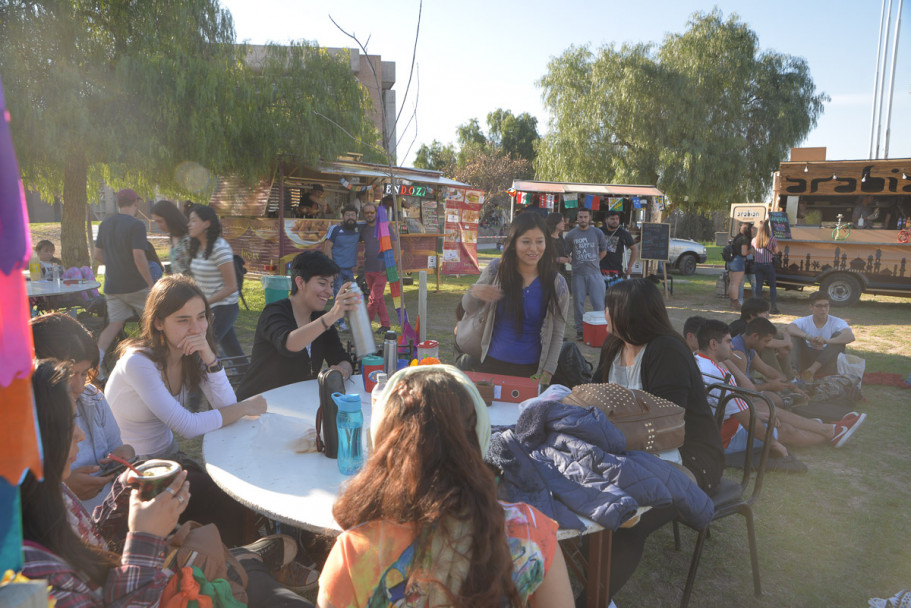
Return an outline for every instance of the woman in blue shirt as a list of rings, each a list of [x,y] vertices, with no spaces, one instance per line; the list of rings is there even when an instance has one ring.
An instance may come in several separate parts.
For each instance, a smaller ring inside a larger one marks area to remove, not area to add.
[[[569,292],[564,279],[558,272],[552,239],[541,216],[535,213],[523,213],[515,218],[510,228],[503,254],[499,260],[494,260],[485,268],[476,284],[463,296],[462,305],[467,315],[485,306],[480,371],[516,376],[537,376],[541,385],[547,385],[556,369],[562,343],[569,302]]]

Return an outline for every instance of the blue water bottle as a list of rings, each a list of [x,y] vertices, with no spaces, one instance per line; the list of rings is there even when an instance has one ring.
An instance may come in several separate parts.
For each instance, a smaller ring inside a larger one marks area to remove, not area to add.
[[[364,421],[361,409],[361,402],[359,394],[349,394],[333,393],[332,398],[338,407],[337,419],[338,437],[338,454],[337,461],[340,472],[345,475],[352,475],[356,473],[362,468],[364,461],[364,456],[362,448],[361,435]]]

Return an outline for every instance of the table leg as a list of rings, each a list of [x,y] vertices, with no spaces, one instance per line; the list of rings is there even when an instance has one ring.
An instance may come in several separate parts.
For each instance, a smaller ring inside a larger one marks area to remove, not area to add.
[[[586,584],[587,602],[587,608],[606,608],[610,603],[610,576],[612,537],[612,530],[606,529],[590,535],[588,547],[588,568]]]

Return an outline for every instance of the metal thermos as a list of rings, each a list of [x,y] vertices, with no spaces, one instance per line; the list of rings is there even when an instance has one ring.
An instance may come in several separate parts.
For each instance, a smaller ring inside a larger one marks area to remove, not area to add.
[[[348,323],[352,336],[358,358],[362,358],[368,355],[375,353],[377,349],[366,306],[366,298],[355,281],[349,285],[349,291],[355,291],[360,294],[360,301],[357,309],[347,312]]]
[[[397,337],[395,331],[387,331],[384,338],[383,347],[384,371],[387,375],[387,377],[391,377],[397,370]]]

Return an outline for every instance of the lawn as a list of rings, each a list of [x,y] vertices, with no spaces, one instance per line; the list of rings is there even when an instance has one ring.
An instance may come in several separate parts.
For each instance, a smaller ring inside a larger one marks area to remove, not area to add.
[[[756,526],[764,597],[754,599],[744,521],[731,516],[714,525],[705,547],[690,606],[801,607],[865,607],[869,597],[889,597],[901,589],[911,587],[911,547],[907,533],[907,505],[911,504],[911,450],[907,449],[911,420],[906,410],[911,401],[911,390],[878,386],[864,386],[865,401],[858,407],[869,414],[867,423],[842,450],[821,447],[797,451],[798,456],[810,469],[803,475],[769,474],[756,507]],[[850,322],[857,338],[848,351],[867,359],[867,371],[911,374],[909,299],[864,296],[854,308],[833,308],[831,313]],[[683,529],[683,551],[675,551],[670,528],[656,532],[648,542],[640,569],[615,599],[621,608],[674,606],[679,602],[695,537],[693,532]],[[678,330],[689,315],[698,314],[730,321],[736,316],[727,309],[727,298],[715,298],[715,275],[701,269],[691,277],[675,276],[675,292],[667,301],[668,312]],[[428,300],[429,319],[421,319],[428,329],[428,337],[439,341],[442,361],[453,362],[452,331],[457,300],[477,277],[445,277],[438,293],[431,278]],[[242,306],[235,329],[248,352],[265,298],[259,281],[250,274],[243,288],[249,311]],[[783,313],[772,320],[781,326],[808,313],[805,292],[779,291],[778,305]],[[417,308],[417,280],[414,286],[404,288],[406,306],[413,323]],[[597,362],[598,350],[580,345],[588,361]],[[709,247],[709,262],[720,264],[720,248]],[[198,450],[198,441],[184,445],[190,451]],[[566,335],[575,333],[569,319]],[[496,256],[492,251],[481,256],[488,259]]]

